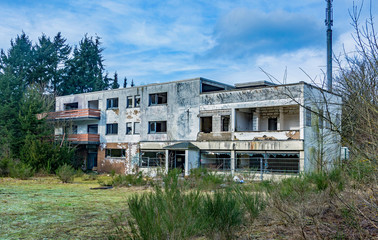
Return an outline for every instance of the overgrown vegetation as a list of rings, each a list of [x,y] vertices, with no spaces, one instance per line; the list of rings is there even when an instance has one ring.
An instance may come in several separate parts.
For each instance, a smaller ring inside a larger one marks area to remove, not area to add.
[[[76,174],[76,173],[75,169],[71,166],[67,164],[65,164],[61,166],[56,170],[56,174],[59,179],[64,183],[72,183]]]

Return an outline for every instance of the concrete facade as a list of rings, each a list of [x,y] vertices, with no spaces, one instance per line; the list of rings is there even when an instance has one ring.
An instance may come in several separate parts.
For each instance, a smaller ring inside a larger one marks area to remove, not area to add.
[[[340,97],[302,82],[296,84],[278,85],[264,82],[260,84],[245,84],[233,86],[201,78],[134,87],[57,97],[55,118],[56,124],[55,134],[62,136],[73,136],[77,139],[75,143],[88,150],[83,167],[103,172],[114,172],[127,174],[139,169],[145,172],[156,172],[156,167],[166,171],[172,168],[181,168],[187,176],[192,168],[207,167],[213,170],[235,172],[242,169],[249,171],[260,167],[264,161],[266,171],[289,172],[297,173],[323,167],[329,168],[334,160],[339,158],[340,138],[332,128],[340,127],[336,124],[341,114]],[[77,116],[81,109],[97,109],[100,113],[95,116],[89,111]],[[332,120],[332,124],[326,124],[326,118]],[[320,121],[317,113],[324,114]]]

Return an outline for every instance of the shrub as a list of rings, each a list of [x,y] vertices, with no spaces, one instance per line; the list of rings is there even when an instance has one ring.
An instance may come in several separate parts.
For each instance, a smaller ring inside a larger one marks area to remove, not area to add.
[[[74,179],[74,177],[76,173],[75,169],[71,166],[67,164],[64,164],[56,170],[56,174],[60,180],[64,183],[72,183]]]
[[[142,172],[140,172],[135,174],[121,175],[114,176],[112,180],[111,185],[115,187],[125,187],[133,185],[134,186],[141,186],[146,184],[147,182],[143,176]]]
[[[239,202],[236,196],[230,191],[216,191],[213,195],[207,194],[203,202],[203,208],[201,212],[202,216],[205,221],[208,233],[212,236],[216,235],[218,233],[226,239],[231,239],[235,228],[241,225],[243,221],[243,212]]]
[[[91,172],[87,174],[82,174],[81,179],[84,181],[90,181],[97,180],[98,176],[98,174],[94,172]]]
[[[252,222],[257,218],[260,213],[260,212],[264,210],[266,206],[266,202],[262,195],[259,193],[250,193],[240,188],[235,188],[234,190],[236,194],[236,195],[239,199],[240,203],[242,204],[245,211],[248,212],[250,222]]]
[[[9,176],[10,170],[11,160],[9,158],[5,157],[0,159],[0,177],[4,177]]]
[[[16,162],[18,163],[11,164],[10,169],[10,176],[13,178],[18,178],[24,180],[28,179],[34,175],[34,171],[32,167],[27,164],[20,162]]]

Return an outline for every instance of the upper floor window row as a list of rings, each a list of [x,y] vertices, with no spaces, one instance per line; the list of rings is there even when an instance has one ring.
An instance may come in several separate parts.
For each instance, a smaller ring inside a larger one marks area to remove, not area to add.
[[[158,93],[150,94],[149,97],[149,103],[150,107],[152,105],[167,104],[167,92],[163,92],[165,93]]]

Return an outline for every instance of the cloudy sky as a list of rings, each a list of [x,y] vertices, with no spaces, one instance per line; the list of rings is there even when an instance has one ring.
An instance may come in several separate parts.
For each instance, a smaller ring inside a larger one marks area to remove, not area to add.
[[[0,0],[0,49],[9,49],[10,40],[23,31],[35,42],[42,33],[52,37],[60,31],[70,44],[77,44],[86,32],[90,36],[99,35],[102,39],[106,69],[112,75],[116,70],[121,78],[126,77],[134,80],[137,85],[178,80],[196,77],[203,77],[231,84],[269,79],[262,69],[279,80],[283,79],[287,68],[287,82],[310,81],[301,68],[310,76],[319,80],[323,77],[326,61],[326,28],[324,24],[326,2],[322,0],[233,0],[228,1],[216,0],[197,1],[115,0],[104,1],[86,0],[41,0],[37,1],[19,0]],[[344,47],[349,51],[353,50],[352,28],[348,10],[352,10],[353,0],[334,0],[334,50],[337,55]],[[362,0],[355,0],[356,5],[360,4]],[[378,12],[375,4],[372,12]],[[367,6],[369,1],[364,1]]]

